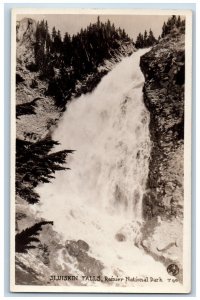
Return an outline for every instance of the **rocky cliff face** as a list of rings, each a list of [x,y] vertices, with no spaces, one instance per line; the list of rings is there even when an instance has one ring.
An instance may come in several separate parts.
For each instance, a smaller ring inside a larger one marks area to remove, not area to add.
[[[149,172],[146,193],[143,198],[143,214],[146,221],[143,230],[143,236],[141,244],[145,250],[157,260],[162,261],[167,266],[171,263],[177,264],[179,268],[178,280],[182,281],[182,243],[183,225],[182,227],[184,193],[183,189],[184,171],[184,95],[185,61],[185,35],[175,30],[164,38],[146,54],[141,57],[140,65],[145,77],[145,82],[143,90],[144,94],[144,101],[150,113],[150,122],[149,127],[152,146],[149,167]]]
[[[53,97],[45,97],[45,92],[48,88],[48,84],[46,81],[39,78],[39,72],[35,70],[30,71],[29,66],[35,62],[34,51],[34,47],[36,28],[36,22],[29,18],[25,18],[17,22],[16,29],[16,114],[17,118],[16,123],[17,128],[16,132],[17,138],[33,142],[45,137],[49,132],[50,128],[55,125],[56,120],[59,118],[61,112],[55,107]]]
[[[147,186],[147,192],[143,200],[144,218],[150,218],[154,216],[160,216],[168,218],[178,217],[182,217],[183,211],[183,166],[184,136],[184,85],[185,63],[185,52],[184,47],[185,39],[184,34],[174,32],[163,39],[149,52],[142,57],[140,65],[145,77],[144,94],[144,101],[150,113],[150,123],[149,127],[152,143],[151,157],[149,167],[149,174]]]
[[[23,43],[24,44],[27,42],[34,42],[35,40],[36,24],[35,20],[34,20],[30,18],[25,18],[20,21],[17,21],[16,32],[16,34],[17,42],[21,44]]]
[[[29,18],[25,18],[20,21],[17,21],[16,28],[16,52],[17,62],[21,63],[25,62],[26,63],[29,61],[30,64],[33,60],[34,53],[33,52],[33,47],[35,42],[36,26],[36,21]]]

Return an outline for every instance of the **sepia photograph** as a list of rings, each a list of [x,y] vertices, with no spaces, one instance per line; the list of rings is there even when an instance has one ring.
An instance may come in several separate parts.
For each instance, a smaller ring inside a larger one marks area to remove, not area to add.
[[[11,102],[11,180],[10,291],[15,292],[71,292],[136,293],[189,293],[191,289],[191,152],[192,60],[192,13],[188,10],[80,9],[12,9]]]

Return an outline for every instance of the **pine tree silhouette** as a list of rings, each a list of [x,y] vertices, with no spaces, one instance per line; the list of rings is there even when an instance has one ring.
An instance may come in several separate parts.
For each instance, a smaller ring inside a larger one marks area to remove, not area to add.
[[[149,31],[147,46],[148,45],[149,46],[153,46],[157,41],[155,37],[154,38],[153,30],[152,32],[151,27]]]
[[[49,33],[48,24],[42,21],[37,24],[37,35],[35,49],[35,61],[40,73],[40,78],[48,81],[48,89],[46,94],[55,97],[55,104],[65,110],[65,105],[69,97],[69,93],[71,93],[75,87],[76,81],[81,79],[92,72],[96,72],[98,65],[102,63],[104,59],[108,59],[112,57],[113,53],[118,50],[121,44],[128,42],[132,43],[131,39],[129,38],[124,29],[118,28],[108,20],[105,23],[101,22],[100,18],[98,15],[96,23],[91,24],[84,29],[82,28],[79,33],[70,37],[69,33],[65,33],[63,40],[60,31],[53,27],[51,36]],[[59,71],[56,76],[54,71],[56,67]]]
[[[156,38],[155,38],[152,30],[150,28],[149,33],[150,34],[147,34],[147,30],[144,31],[144,34],[139,33],[136,39],[135,46],[135,47],[139,49],[139,48],[143,48],[152,46],[157,42]]]
[[[24,199],[31,204],[37,203],[39,200],[39,195],[33,191],[32,187],[36,187],[40,183],[48,183],[54,178],[53,174],[57,171],[65,170],[70,169],[62,165],[65,164],[66,158],[69,154],[73,154],[74,150],[64,150],[52,153],[49,153],[55,146],[59,144],[58,142],[54,141],[50,138],[47,138],[40,141],[33,143],[17,139],[16,142],[16,193]]]
[[[15,251],[19,253],[28,253],[28,250],[31,249],[35,249],[36,247],[37,246],[31,243],[36,243],[40,242],[40,241],[37,236],[39,235],[39,231],[41,231],[43,226],[48,224],[53,225],[53,222],[49,221],[42,221],[38,223],[37,223],[32,226],[27,228],[19,233],[16,234],[15,239]]]
[[[164,22],[163,26],[162,27],[162,32],[161,37],[163,38],[167,35],[171,33],[172,31],[177,29],[181,31],[180,32],[184,33],[185,31],[185,19],[181,20],[181,18],[180,16],[172,15],[167,21],[167,23]]]
[[[143,46],[146,47],[148,46],[148,41],[147,30],[145,30],[144,33],[144,37]]]

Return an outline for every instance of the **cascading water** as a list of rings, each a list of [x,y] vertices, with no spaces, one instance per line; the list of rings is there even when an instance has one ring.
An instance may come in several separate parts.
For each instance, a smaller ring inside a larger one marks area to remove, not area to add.
[[[49,220],[54,221],[54,229],[63,235],[65,240],[85,240],[90,246],[90,254],[105,265],[104,273],[112,276],[113,272],[127,276],[134,275],[132,270],[137,270],[137,274],[146,276],[166,272],[162,263],[156,262],[141,249],[137,248],[134,244],[140,230],[139,226],[142,221],[142,199],[148,174],[148,162],[150,153],[149,122],[149,114],[144,105],[142,91],[144,78],[139,66],[140,56],[148,50],[140,50],[118,63],[115,68],[106,75],[92,93],[84,95],[68,103],[67,109],[53,134],[53,138],[62,144],[55,150],[66,149],[77,150],[68,158],[67,165],[71,170],[57,172],[52,184],[44,184],[37,189],[41,197],[41,206],[42,216]],[[123,234],[123,242],[119,242],[116,238],[117,233]],[[152,266],[148,272],[147,265]]]

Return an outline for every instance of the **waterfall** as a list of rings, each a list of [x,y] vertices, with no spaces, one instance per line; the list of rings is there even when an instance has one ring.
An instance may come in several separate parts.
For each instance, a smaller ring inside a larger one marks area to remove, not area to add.
[[[149,119],[149,114],[143,102],[143,90],[144,78],[139,66],[140,56],[144,54],[148,49],[137,51],[117,64],[115,68],[104,77],[92,93],[80,96],[69,103],[63,116],[53,134],[53,139],[58,141],[62,144],[55,150],[70,149],[77,150],[67,159],[67,165],[71,170],[56,172],[56,177],[51,184],[44,184],[36,189],[41,197],[41,208],[42,216],[49,220],[54,221],[54,229],[63,235],[65,239],[82,239],[88,243],[94,256],[100,259],[110,271],[116,264],[120,270],[125,264],[128,272],[131,260],[137,260],[140,250],[136,248],[137,256],[133,250],[133,242],[138,230],[135,224],[140,224],[142,220],[142,197],[144,192],[148,174],[148,162],[150,154]],[[115,237],[120,232],[125,235],[126,243],[119,243]],[[144,270],[147,264],[144,260]],[[124,259],[120,260],[125,254]]]

